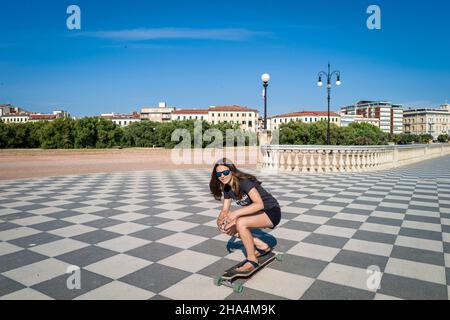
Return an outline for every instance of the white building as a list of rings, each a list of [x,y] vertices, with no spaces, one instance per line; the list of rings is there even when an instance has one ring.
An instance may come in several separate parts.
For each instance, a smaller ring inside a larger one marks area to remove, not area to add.
[[[208,110],[208,119],[209,123],[213,124],[226,123],[224,124],[238,125],[243,131],[256,132],[259,130],[259,116],[257,110],[246,107],[234,105],[232,106],[211,106]]]
[[[141,110],[141,118],[142,120],[146,120],[163,123],[172,121],[172,113],[177,109],[173,107],[168,107],[166,103],[164,102],[160,102],[158,107],[142,107]]]
[[[139,113],[135,112],[134,111],[131,115],[129,114],[113,114],[115,113],[107,114],[102,114],[100,117],[104,119],[108,119],[112,121],[114,123],[120,126],[124,127],[136,122],[141,122],[141,117]]]
[[[279,115],[273,116],[269,118],[267,126],[271,131],[278,129],[282,124],[286,124],[292,122],[313,123],[323,121],[328,121],[328,112],[314,111],[305,111],[301,112],[296,112]],[[330,123],[334,123],[338,126],[341,126],[341,119],[340,115],[334,112],[330,112]]]
[[[365,118],[375,118],[380,120],[379,128],[384,132],[392,134],[401,134],[403,131],[403,107],[400,105],[395,105],[391,103],[383,101],[361,101],[353,105],[349,106],[345,106],[341,108],[341,114],[348,115],[359,115]]]
[[[404,112],[404,132],[408,134],[414,134],[418,135],[425,134],[431,134],[435,140],[442,134],[450,134],[450,104],[445,104],[436,109],[419,108],[406,110]]]
[[[203,109],[177,109],[179,110],[175,110],[172,114],[172,121],[176,121],[193,120],[204,121],[208,122],[208,110]]]
[[[365,118],[361,115],[355,115],[341,114],[341,125],[342,127],[346,127],[350,125],[352,123],[368,123],[378,128],[380,127],[380,120],[376,118]]]

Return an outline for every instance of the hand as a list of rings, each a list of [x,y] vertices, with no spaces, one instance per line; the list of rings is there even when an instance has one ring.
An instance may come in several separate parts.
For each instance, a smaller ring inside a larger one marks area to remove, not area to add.
[[[226,224],[225,228],[224,228],[227,233],[231,231],[229,230],[236,225],[236,221],[238,217],[234,212],[229,212],[226,218],[227,226]]]

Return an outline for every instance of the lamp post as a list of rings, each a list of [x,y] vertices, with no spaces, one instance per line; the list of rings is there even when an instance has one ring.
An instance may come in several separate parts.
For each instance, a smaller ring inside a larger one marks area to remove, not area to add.
[[[340,72],[341,71],[335,71],[331,72],[331,66],[329,62],[328,65],[328,72],[321,71],[318,75],[318,86],[321,87],[323,86],[322,77],[326,77],[327,81],[327,94],[328,110],[328,114],[327,135],[327,145],[331,145],[330,136],[330,112],[331,92],[331,87],[332,87],[331,83],[333,75],[336,75],[337,79],[336,81],[336,85],[339,86],[341,85]]]
[[[263,92],[264,100],[264,131],[267,131],[267,92],[268,84],[270,80],[270,75],[268,74],[263,74],[261,78],[263,82],[263,86],[264,88]]]

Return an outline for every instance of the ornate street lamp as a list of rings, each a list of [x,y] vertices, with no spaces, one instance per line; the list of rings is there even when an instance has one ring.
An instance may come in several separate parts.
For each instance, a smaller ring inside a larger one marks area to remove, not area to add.
[[[331,67],[329,62],[328,64],[328,72],[321,71],[318,75],[318,86],[321,87],[323,86],[322,77],[325,77],[327,80],[327,94],[328,110],[328,114],[327,135],[327,145],[331,145],[330,136],[330,111],[331,93],[331,89],[332,85],[331,84],[333,75],[336,75],[337,79],[336,81],[336,85],[339,86],[342,84],[340,71],[335,71],[331,72]]]
[[[268,74],[263,74],[261,78],[263,83],[264,91],[263,90],[264,102],[264,131],[268,130],[267,129],[267,89],[269,84],[268,84],[270,80],[270,75]]]

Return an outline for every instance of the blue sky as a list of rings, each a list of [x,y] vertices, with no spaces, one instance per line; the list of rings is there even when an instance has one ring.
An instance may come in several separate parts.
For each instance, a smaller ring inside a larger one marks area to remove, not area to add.
[[[145,106],[153,106],[162,101],[179,108],[206,108],[211,105],[239,104],[263,110],[260,75],[270,72],[269,115],[301,110],[326,110],[326,90],[316,85],[318,71],[325,69],[328,61],[342,73],[343,85],[332,90],[332,109],[364,99],[386,100],[411,106],[436,106],[450,99],[450,46],[448,38],[449,31],[450,3],[445,0],[413,1],[367,1],[363,0],[283,1],[264,0],[254,1],[214,1],[72,0],[9,1],[0,0],[0,103],[11,103],[36,112],[48,112],[61,107],[76,116],[93,115],[109,112],[127,113]],[[71,3],[81,7],[81,30],[69,31],[66,26],[66,9]],[[370,30],[366,27],[367,7],[373,3],[381,7],[382,30]]]

